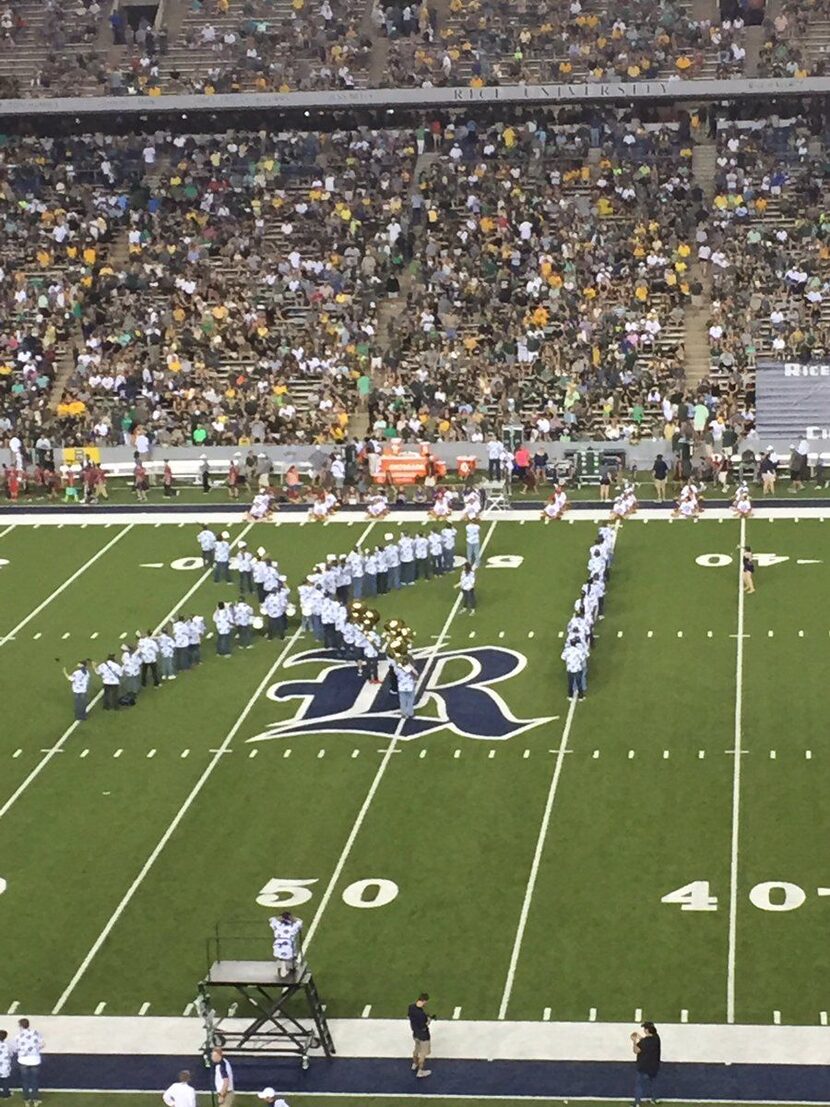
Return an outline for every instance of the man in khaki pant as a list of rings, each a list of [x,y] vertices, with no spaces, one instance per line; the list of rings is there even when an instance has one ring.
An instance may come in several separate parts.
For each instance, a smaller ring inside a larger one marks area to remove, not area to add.
[[[411,1068],[419,1079],[430,1076],[432,1071],[424,1066],[431,1051],[431,1039],[429,1027],[430,1017],[424,1008],[430,997],[427,993],[421,993],[416,1002],[410,1005],[408,1009],[408,1015],[414,1041],[414,1045]]]

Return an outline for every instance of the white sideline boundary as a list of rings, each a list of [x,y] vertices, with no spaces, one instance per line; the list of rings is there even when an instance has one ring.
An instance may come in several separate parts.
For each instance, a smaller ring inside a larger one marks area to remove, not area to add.
[[[88,513],[74,509],[64,511],[58,508],[39,514],[15,510],[13,526],[37,525],[41,527],[84,525],[90,526],[147,525],[188,525],[196,529],[205,521],[212,527],[247,522],[240,512],[213,512],[205,515],[173,509],[150,512],[120,511]],[[672,518],[672,507],[643,508],[622,525],[644,521],[672,521],[678,525],[689,526],[727,520],[738,521],[730,506],[709,506],[697,522]],[[251,524],[264,530],[285,525],[331,526],[368,524],[371,520],[364,514],[353,512],[340,512],[323,524],[310,522],[306,511],[278,514],[271,520]],[[799,506],[797,502],[783,507],[766,507],[759,503],[753,510],[752,519],[830,519],[830,498],[824,507]],[[481,517],[483,521],[540,521],[540,510],[523,507],[512,507],[506,510],[484,511]],[[559,527],[581,522],[596,523],[609,520],[610,510],[598,508],[570,510],[562,522],[553,524],[551,534]],[[420,525],[432,521],[427,511],[392,511],[382,520],[373,520],[393,526],[408,523]],[[460,526],[464,521],[459,512],[454,512],[450,521]],[[7,516],[0,516],[0,523]]]
[[[52,1011],[52,1015],[58,1015],[95,958],[183,819],[220,762],[253,708],[304,632],[299,625],[262,679],[195,784],[113,912],[59,998]],[[362,544],[375,523],[370,522],[363,531],[358,541]],[[250,529],[250,525],[237,536],[236,542]]]
[[[303,1091],[288,1093],[292,1099],[303,1098],[325,1099],[329,1098],[417,1100],[462,1100],[480,1102],[500,1102],[583,1103],[631,1103],[631,1096],[611,1097],[585,1096],[487,1095],[478,1094],[473,1096],[462,1093],[419,1093],[415,1092],[393,1093],[371,1092],[319,1092]],[[805,1107],[805,1100],[726,1100],[721,1098],[701,1099],[680,1099],[670,1098],[664,1101],[679,1107],[701,1104],[710,1107],[789,1107]],[[133,1095],[152,1096],[155,1103],[159,1093],[138,1089],[94,1089],[50,1088],[49,1093],[89,1095]],[[830,1107],[830,1101],[809,1100],[809,1107]],[[210,1092],[196,1091],[197,1099],[206,1100]],[[255,1093],[236,1092],[236,1098],[253,1097]]]
[[[441,1020],[433,1026],[433,1059],[631,1062],[630,1034],[635,1023],[472,1020]],[[826,1065],[827,1028],[815,1026],[684,1024],[660,1022],[665,1060],[673,1063]],[[32,1019],[47,1041],[49,1054],[111,1055],[116,1054],[181,1056],[199,1054],[204,1042],[204,1031],[199,1017],[117,1016],[47,1016]],[[411,1036],[406,1018],[393,1019],[333,1019],[328,1022],[340,1057],[369,1058],[408,1058],[411,1052]],[[223,1026],[241,1030],[249,1024],[249,1019],[228,1019]]]

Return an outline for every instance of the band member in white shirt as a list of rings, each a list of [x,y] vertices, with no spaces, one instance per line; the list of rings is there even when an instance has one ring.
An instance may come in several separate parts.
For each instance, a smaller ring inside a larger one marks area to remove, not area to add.
[[[101,678],[103,685],[103,704],[104,710],[117,710],[119,706],[119,694],[122,672],[122,668],[118,663],[114,654],[110,654],[106,661],[102,662],[95,667],[97,673]]]
[[[232,641],[233,617],[230,607],[220,601],[213,615],[213,621],[216,628],[216,649],[217,655],[227,658],[231,655]]]
[[[234,624],[237,628],[240,647],[246,649],[253,648],[252,634],[253,609],[241,594],[238,601],[233,607],[232,615]]]
[[[159,646],[159,659],[161,676],[162,680],[176,680],[174,668],[175,642],[171,634],[171,628],[168,626],[155,636]]]
[[[229,561],[230,563],[230,532],[224,531],[216,544],[214,551],[213,574],[213,580],[217,583],[222,581],[230,582]]]
[[[148,674],[152,675],[154,686],[158,687],[160,683],[158,660],[159,647],[150,629],[144,636],[138,635],[137,649],[142,663],[141,672],[141,681],[142,687],[146,687]]]
[[[81,660],[71,674],[64,668],[63,672],[66,679],[70,682],[73,694],[74,706],[74,717],[77,722],[85,721],[87,717],[88,694],[90,679],[89,664],[88,660]]]
[[[217,540],[214,532],[209,529],[206,525],[202,525],[198,535],[197,540],[201,550],[203,565],[206,567],[212,566],[214,559],[214,554]]]
[[[182,671],[190,668],[190,638],[188,624],[180,613],[174,620],[172,630],[175,646],[175,658],[177,671]]]
[[[468,561],[462,568],[459,585],[461,592],[465,609],[468,610],[470,615],[475,615],[476,601],[475,592],[476,574],[474,566]]]

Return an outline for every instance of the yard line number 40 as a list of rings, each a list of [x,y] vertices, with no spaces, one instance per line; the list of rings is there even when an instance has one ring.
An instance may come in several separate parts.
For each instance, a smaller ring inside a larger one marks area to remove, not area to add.
[[[765,881],[755,885],[749,892],[749,901],[758,909],[770,912],[785,912],[794,910],[802,906],[807,898],[807,894],[801,886],[787,881]],[[718,898],[710,893],[710,881],[698,880],[689,883],[661,897],[662,903],[680,906],[682,911],[718,911]],[[830,888],[817,888],[816,896],[830,896]]]

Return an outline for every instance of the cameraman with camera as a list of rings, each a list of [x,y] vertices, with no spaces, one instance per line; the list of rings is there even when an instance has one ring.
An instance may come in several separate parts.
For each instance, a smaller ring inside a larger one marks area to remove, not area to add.
[[[416,1078],[424,1078],[431,1075],[431,1070],[424,1067],[431,1050],[431,1039],[429,1027],[432,1017],[426,1012],[425,1008],[430,996],[426,993],[421,993],[416,1002],[409,1005],[408,1012],[409,1021],[413,1036],[414,1045],[411,1069],[416,1073]]]

